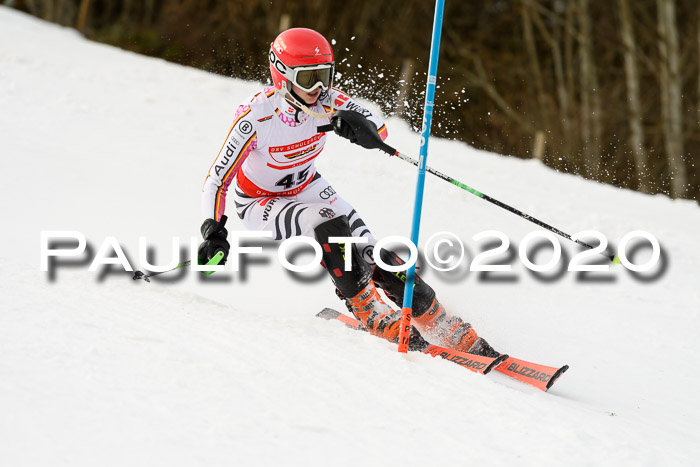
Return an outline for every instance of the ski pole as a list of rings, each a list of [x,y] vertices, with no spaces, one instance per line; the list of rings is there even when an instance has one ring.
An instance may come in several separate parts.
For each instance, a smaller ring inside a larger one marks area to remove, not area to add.
[[[565,238],[589,249],[593,249],[593,246],[578,239],[574,239],[568,234],[536,218],[502,202],[466,185],[451,177],[429,167],[426,167],[426,171],[446,181],[467,191],[480,198],[506,210],[519,216],[541,227]],[[417,166],[419,162],[397,151],[390,155],[396,156],[400,159]],[[608,258],[616,265],[620,260],[614,255],[604,255]]]
[[[170,270],[145,274],[141,271],[136,271],[131,279],[135,280],[142,279],[147,282],[150,282],[150,277],[174,271],[191,265],[191,259],[180,263]],[[218,250],[212,258],[205,264],[206,266],[219,264],[225,255],[224,251]],[[221,229],[224,227],[228,219],[226,215],[222,215],[219,225]],[[205,275],[210,275],[216,271],[202,271]]]
[[[188,260],[180,263],[170,270],[145,274],[141,271],[135,271],[134,276],[131,278],[134,280],[142,279],[147,282],[151,282],[149,278],[155,276],[173,271],[179,269],[190,266],[192,261]],[[205,265],[207,266],[212,265],[218,265],[224,256],[224,252],[219,250]],[[209,275],[213,274],[216,271],[202,271],[204,274]]]
[[[169,272],[186,267],[190,266],[191,262],[190,260],[180,263],[174,268],[166,271],[156,272],[145,274],[139,270],[135,271],[134,276],[131,278],[134,280],[142,279],[147,282],[150,282],[150,277],[156,276],[162,274]]]
[[[188,267],[193,262],[189,260],[184,261],[173,268],[166,271],[154,272],[147,274],[137,270],[134,274],[133,280],[143,279],[147,282],[151,282],[150,277],[156,276],[170,272],[180,269]],[[207,266],[215,266],[220,263],[223,258],[224,260],[224,252],[220,250],[204,265]],[[201,271],[208,276],[212,275],[216,271]]]
[[[350,141],[368,149],[378,149],[420,168],[418,161],[401,153],[381,140],[374,125],[362,115],[356,112],[343,110],[338,110],[331,119],[333,123],[317,127],[318,132],[324,132],[333,130],[339,126],[338,119],[342,121],[353,129],[355,136]],[[483,193],[449,176],[429,167],[425,167],[426,171],[456,186],[461,188],[478,197],[512,213],[541,227],[589,249],[596,248],[591,245],[578,239],[574,239],[568,234],[536,218]],[[612,261],[613,265],[620,264],[619,256],[605,254],[605,256]]]

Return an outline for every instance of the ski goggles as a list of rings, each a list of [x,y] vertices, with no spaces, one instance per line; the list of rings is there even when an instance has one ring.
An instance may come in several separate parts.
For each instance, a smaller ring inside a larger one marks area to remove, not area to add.
[[[291,80],[293,84],[305,91],[309,92],[319,87],[326,92],[329,88],[333,77],[334,65],[331,63],[317,65],[296,67],[291,70],[292,74]]]

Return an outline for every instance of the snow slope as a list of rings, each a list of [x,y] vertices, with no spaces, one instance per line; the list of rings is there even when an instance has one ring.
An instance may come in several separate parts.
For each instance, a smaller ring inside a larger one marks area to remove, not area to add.
[[[147,236],[160,264],[168,260],[172,235],[187,243],[200,226],[199,194],[206,171],[224,138],[237,104],[262,85],[220,77],[86,41],[76,33],[0,6],[0,211],[3,221],[0,262],[0,465],[390,465],[694,465],[700,454],[700,412],[695,395],[700,378],[692,368],[700,353],[698,281],[700,210],[695,203],[625,191],[551,171],[535,161],[523,161],[482,152],[453,141],[431,140],[429,165],[568,232],[592,229],[603,232],[614,246],[630,230],[649,230],[662,244],[666,266],[651,279],[639,280],[622,267],[583,279],[573,272],[540,281],[517,260],[517,243],[536,226],[431,176],[427,181],[421,240],[441,231],[455,232],[466,244],[470,260],[482,245],[470,237],[487,229],[503,231],[513,243],[512,273],[485,276],[464,270],[455,276],[421,269],[446,306],[473,324],[495,347],[525,360],[572,367],[548,394],[496,375],[480,376],[423,355],[399,356],[390,344],[313,317],[323,306],[341,307],[328,280],[295,279],[276,263],[274,247],[267,247],[245,274],[226,272],[204,283],[192,273],[171,282],[136,283],[125,273],[100,275],[86,271],[89,263],[58,268],[54,282],[39,267],[40,231],[78,230],[96,250],[106,236],[115,236],[137,269],[139,236]],[[318,168],[363,216],[378,237],[409,234],[415,179],[415,167],[331,137]],[[418,153],[418,136],[399,120],[389,120],[389,143],[409,154]],[[578,251],[561,240],[568,259]],[[544,251],[535,262],[546,262],[551,253]]]

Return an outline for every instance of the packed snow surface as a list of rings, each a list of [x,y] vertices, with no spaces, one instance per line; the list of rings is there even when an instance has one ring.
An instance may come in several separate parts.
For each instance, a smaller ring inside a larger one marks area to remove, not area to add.
[[[116,265],[103,275],[87,269],[106,237],[114,237],[135,269],[142,269],[137,239],[145,235],[159,265],[170,261],[174,236],[188,252],[190,238],[198,236],[200,192],[206,172],[224,140],[237,105],[263,86],[194,70],[87,41],[76,33],[0,6],[0,211],[3,219],[0,278],[0,466],[379,465],[555,465],[586,466],[695,465],[700,455],[700,373],[693,368],[700,355],[700,294],[698,284],[700,210],[695,203],[625,191],[550,170],[534,160],[524,161],[479,151],[459,142],[431,139],[428,165],[570,233],[596,229],[615,247],[626,233],[644,229],[661,242],[661,262],[649,272],[635,275],[622,265],[602,273],[549,272],[538,276],[524,267],[517,246],[536,226],[434,177],[427,178],[420,243],[441,230],[455,233],[468,247],[464,265],[456,274],[441,273],[424,264],[421,271],[447,309],[471,322],[496,348],[520,359],[571,368],[547,394],[498,374],[477,375],[448,362],[422,355],[400,356],[391,344],[313,316],[325,306],[342,308],[322,270],[295,277],[278,264],[275,246],[267,245],[239,272],[216,273],[207,281],[185,270],[168,281],[138,282]],[[364,150],[332,135],[318,164],[320,171],[359,212],[377,237],[410,235],[416,168],[379,152]],[[71,266],[59,261],[52,278],[40,268],[41,231],[79,231],[92,249]],[[491,239],[476,241],[472,236],[495,229],[510,238],[510,249],[484,262],[512,264],[511,272],[479,273],[467,270],[470,261]],[[408,154],[418,154],[419,138],[402,121],[390,119],[388,143]],[[563,269],[580,249],[560,237]],[[551,247],[529,253],[534,263],[545,264],[552,255]],[[639,265],[651,256],[651,249],[640,247],[633,259]],[[233,213],[229,230],[244,230]]]

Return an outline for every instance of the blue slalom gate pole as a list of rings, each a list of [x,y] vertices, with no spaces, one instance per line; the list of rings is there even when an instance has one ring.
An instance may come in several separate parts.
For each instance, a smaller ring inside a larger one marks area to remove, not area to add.
[[[431,45],[423,121],[421,135],[421,142],[418,167],[418,174],[411,235],[411,241],[417,248],[419,235],[427,161],[428,143],[431,128],[440,44],[444,4],[444,0],[436,0],[435,12]],[[399,339],[398,351],[404,353],[408,351],[412,313],[413,289],[415,278],[415,263],[406,271],[406,276]]]

